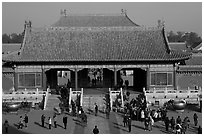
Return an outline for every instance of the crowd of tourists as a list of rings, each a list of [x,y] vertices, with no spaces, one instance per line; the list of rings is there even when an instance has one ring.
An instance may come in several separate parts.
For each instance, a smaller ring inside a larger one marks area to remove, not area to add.
[[[178,116],[175,120],[173,116],[170,119],[167,115],[167,111],[166,107],[161,107],[156,109],[152,109],[148,107],[147,108],[147,104],[145,100],[145,97],[141,94],[142,95],[138,95],[138,96],[136,99],[134,98],[129,102],[126,103],[124,109],[123,121],[124,127],[128,126],[129,130],[130,133],[131,129],[131,120],[134,120],[144,122],[144,131],[152,131],[153,127],[155,122],[159,121],[163,122],[165,126],[165,129],[168,133],[169,132],[170,128],[172,133],[181,134],[185,134],[190,125],[190,120],[188,116],[187,116],[182,120],[180,116]],[[197,126],[198,124],[198,117],[196,113],[193,115],[194,125]],[[202,133],[202,129],[200,125],[198,128],[198,134]]]

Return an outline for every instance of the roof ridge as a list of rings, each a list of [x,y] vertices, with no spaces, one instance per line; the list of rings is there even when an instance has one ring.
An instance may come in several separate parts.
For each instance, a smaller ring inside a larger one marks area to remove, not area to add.
[[[66,16],[62,15],[61,17],[74,16],[125,16],[125,14],[119,13],[69,13],[71,14],[66,14]]]
[[[50,26],[52,27],[47,27],[44,29],[40,29],[41,30],[39,31],[46,30],[71,30],[76,31],[93,30],[91,31],[96,30],[96,31],[105,30],[114,30],[121,31],[130,30],[128,31],[132,30],[145,31],[159,31],[157,30],[163,31],[159,28],[155,27],[149,27],[147,28],[135,26],[119,26],[103,27],[54,27]],[[38,29],[36,29],[36,30],[40,30]]]

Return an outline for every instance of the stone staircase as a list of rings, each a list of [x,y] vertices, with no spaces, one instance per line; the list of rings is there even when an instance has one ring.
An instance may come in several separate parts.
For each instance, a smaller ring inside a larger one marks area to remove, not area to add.
[[[49,94],[47,103],[46,108],[46,110],[50,111],[55,109],[53,108],[59,108],[60,99],[57,97],[60,97],[60,95],[55,95],[51,94],[53,95]]]
[[[98,109],[102,111],[104,111],[105,107],[106,107],[105,104],[106,103],[105,99],[105,95],[84,95],[83,98],[83,105],[82,105],[84,110],[93,110],[94,112],[95,108],[94,110],[95,104],[94,106],[95,102],[98,106]]]

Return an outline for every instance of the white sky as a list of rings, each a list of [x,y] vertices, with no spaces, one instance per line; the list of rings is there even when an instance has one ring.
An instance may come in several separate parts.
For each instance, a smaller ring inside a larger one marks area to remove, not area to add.
[[[127,13],[131,20],[133,20],[136,24],[143,25],[148,27],[157,26],[157,19],[164,19],[167,31],[173,30],[174,32],[181,31],[189,32],[190,31],[198,33],[201,37],[202,31],[202,2],[191,3],[193,2],[166,2],[160,3],[156,2],[150,3],[152,2],[129,2],[125,3],[125,2],[120,3],[118,2],[106,2],[102,3],[98,2],[94,3],[87,2],[83,3],[79,2],[75,3],[67,2],[68,3],[56,2],[52,2],[43,3],[39,2],[33,3],[31,2],[25,3],[16,2],[18,3],[10,2],[8,3],[4,2],[2,4],[2,33],[10,34],[14,32],[16,33],[20,33],[23,31],[23,27],[25,20],[31,20],[33,27],[39,27],[48,26],[54,23],[59,19],[60,15],[60,9],[67,9],[68,13],[78,14],[83,13],[83,14],[90,13],[94,14],[95,13],[121,13],[122,8],[127,10]]]

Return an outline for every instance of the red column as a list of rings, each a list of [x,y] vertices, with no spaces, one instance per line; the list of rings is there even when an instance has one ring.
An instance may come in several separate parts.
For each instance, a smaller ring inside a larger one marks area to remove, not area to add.
[[[149,90],[150,84],[150,73],[149,66],[146,70],[147,73],[146,74],[147,78],[146,76],[146,90]]]
[[[75,68],[75,90],[79,89],[78,88],[78,77],[77,68]]]
[[[16,92],[18,89],[18,74],[15,70],[14,75],[14,88]]]
[[[44,91],[46,91],[47,87],[47,80],[46,73],[44,72],[46,72],[44,68],[42,70],[42,86]]]
[[[117,84],[117,70],[118,69],[114,68],[114,85],[116,88]]]
[[[175,90],[177,90],[177,86],[176,73],[176,66],[174,66],[173,77],[174,89]]]

